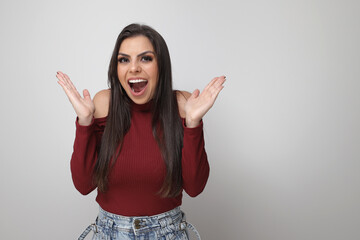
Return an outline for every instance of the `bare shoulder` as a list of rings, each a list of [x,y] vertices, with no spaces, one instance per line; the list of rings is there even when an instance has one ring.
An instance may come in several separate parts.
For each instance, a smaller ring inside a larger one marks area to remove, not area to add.
[[[185,110],[184,110],[187,100],[191,95],[192,94],[186,91],[182,91],[178,90],[177,92],[176,90],[177,101],[178,103],[179,113],[182,118],[185,118]]]
[[[111,90],[109,89],[105,89],[100,91],[94,96],[93,100],[95,107],[94,117],[97,118],[106,117],[108,114],[110,100]]]

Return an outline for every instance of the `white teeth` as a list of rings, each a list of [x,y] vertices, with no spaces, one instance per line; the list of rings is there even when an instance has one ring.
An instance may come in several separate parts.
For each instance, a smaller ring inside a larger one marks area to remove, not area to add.
[[[141,79],[135,79],[133,80],[129,80],[129,83],[134,83],[147,82],[147,80]]]

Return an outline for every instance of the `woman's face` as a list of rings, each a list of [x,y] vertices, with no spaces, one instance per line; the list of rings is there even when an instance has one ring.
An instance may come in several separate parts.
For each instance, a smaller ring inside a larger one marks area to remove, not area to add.
[[[147,37],[141,35],[139,36],[131,37],[124,40],[121,44],[118,55],[117,75],[122,86],[131,100],[137,104],[144,104],[148,102],[152,99],[157,86],[158,78],[158,65],[153,46]]]

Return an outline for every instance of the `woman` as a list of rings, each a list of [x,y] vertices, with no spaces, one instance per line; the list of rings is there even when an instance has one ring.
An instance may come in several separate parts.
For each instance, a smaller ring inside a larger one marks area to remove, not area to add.
[[[209,173],[209,166],[204,146],[202,126],[202,119],[206,112],[211,108],[225,81],[225,76],[214,78],[201,93],[196,89],[192,94],[181,91],[173,91],[170,58],[166,43],[158,32],[146,25],[130,24],[119,35],[110,62],[108,76],[110,89],[99,91],[92,101],[88,90],[83,90],[83,97],[79,94],[67,75],[61,72],[57,73],[58,82],[65,91],[77,114],[74,150],[71,160],[71,171],[74,184],[80,193],[85,195],[97,188],[98,195],[96,199],[101,209],[95,224],[89,226],[79,239],[83,239],[91,229],[95,232],[93,239],[188,239],[186,228],[190,227],[196,231],[186,220],[180,208],[183,190],[193,197],[201,193],[206,185]]]

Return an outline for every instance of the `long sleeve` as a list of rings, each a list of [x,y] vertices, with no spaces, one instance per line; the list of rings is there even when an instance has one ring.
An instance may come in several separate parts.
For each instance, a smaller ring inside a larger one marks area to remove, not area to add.
[[[205,146],[203,134],[203,125],[202,120],[198,127],[193,128],[189,128],[185,127],[185,120],[183,120],[184,134],[183,140],[182,159],[182,168],[183,188],[190,197],[195,197],[201,193],[205,187],[208,179],[210,169],[205,150]]]
[[[98,148],[104,128],[105,122],[104,123],[105,118],[100,119],[93,119],[92,123],[88,126],[83,126],[78,123],[78,119],[76,119],[76,131],[72,157],[70,163],[73,182],[75,187],[80,193],[84,195],[88,194],[97,187],[93,184],[93,171],[96,161],[98,152]]]

